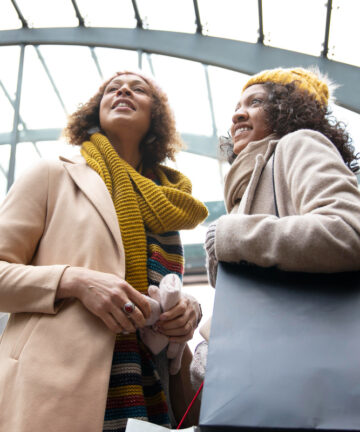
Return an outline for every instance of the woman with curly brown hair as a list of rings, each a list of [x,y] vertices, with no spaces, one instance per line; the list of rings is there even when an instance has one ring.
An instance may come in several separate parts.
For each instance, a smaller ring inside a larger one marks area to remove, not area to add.
[[[158,285],[163,276],[173,272],[182,278],[184,259],[178,230],[193,228],[207,216],[206,207],[191,196],[191,182],[179,172],[160,164],[167,158],[173,159],[181,144],[166,96],[153,80],[135,72],[121,72],[108,79],[93,97],[70,117],[65,133],[70,143],[81,146],[81,156],[56,162],[43,161],[15,183],[0,210],[0,309],[11,314],[0,344],[0,429],[10,431],[124,431],[128,418],[136,418],[168,426],[175,423],[170,401],[169,373],[166,349],[154,356],[141,340],[139,329],[149,324],[147,320],[151,314],[150,299],[146,295],[149,284]],[[156,330],[173,342],[183,343],[191,339],[201,316],[200,306],[194,298],[184,295],[176,305],[161,315]]]
[[[244,87],[232,118],[231,137],[222,141],[230,157],[231,167],[226,177],[224,194],[228,214],[221,217],[208,228],[205,244],[210,285],[215,286],[218,261],[236,263],[245,262],[263,267],[275,266],[285,271],[318,272],[340,272],[360,269],[360,195],[356,177],[352,171],[356,169],[356,156],[349,137],[342,124],[331,117],[328,106],[329,88],[324,78],[317,72],[300,68],[267,70],[251,77]],[[206,347],[202,346],[196,355],[192,368],[194,379],[197,383],[203,377]]]

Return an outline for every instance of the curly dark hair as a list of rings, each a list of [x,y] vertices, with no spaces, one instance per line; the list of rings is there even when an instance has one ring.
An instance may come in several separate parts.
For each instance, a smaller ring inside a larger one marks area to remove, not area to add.
[[[101,85],[97,93],[84,104],[80,105],[74,113],[69,116],[67,125],[63,132],[64,137],[73,145],[81,145],[84,141],[88,140],[94,131],[99,130],[103,133],[100,126],[99,109],[102,98],[106,87],[115,77],[124,74],[134,74],[146,81],[150,88],[153,102],[152,107],[150,128],[140,144],[140,151],[142,155],[142,161],[145,166],[150,168],[168,158],[174,160],[175,153],[183,148],[184,144],[176,128],[174,116],[165,93],[151,78],[145,77],[142,73],[127,71],[123,71],[115,74]]]
[[[357,163],[359,157],[356,153],[350,137],[343,122],[337,121],[328,107],[323,105],[312,95],[308,92],[300,89],[296,86],[296,82],[285,84],[278,84],[271,82],[267,82],[263,84],[268,93],[268,97],[264,102],[263,107],[266,114],[266,120],[271,131],[279,138],[283,137],[289,133],[302,129],[309,129],[317,131],[326,136],[336,147],[340,153],[346,165],[354,172],[358,171],[359,167]],[[236,156],[233,152],[233,143],[230,136],[220,138],[220,146],[223,151],[227,153],[229,162],[232,163]]]

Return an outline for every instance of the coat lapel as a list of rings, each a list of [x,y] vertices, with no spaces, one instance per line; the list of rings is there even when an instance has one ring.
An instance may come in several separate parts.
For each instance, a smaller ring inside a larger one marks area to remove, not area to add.
[[[276,140],[271,140],[265,155],[259,154],[256,157],[256,161],[254,169],[250,180],[248,186],[240,203],[238,212],[244,214],[250,214],[251,208],[256,190],[264,168],[273,153],[278,141]]]
[[[72,160],[62,158],[60,159],[66,162],[72,162],[64,164],[65,168],[75,183],[94,206],[102,217],[113,236],[119,252],[123,255],[123,246],[118,221],[113,203],[105,184],[97,173],[88,166],[82,158],[80,164],[78,159]]]

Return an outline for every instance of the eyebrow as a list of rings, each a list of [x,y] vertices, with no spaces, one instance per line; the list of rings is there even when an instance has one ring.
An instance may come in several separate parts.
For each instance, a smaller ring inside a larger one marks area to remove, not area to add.
[[[133,79],[135,80],[130,81],[130,85],[135,85],[140,84],[150,88],[150,87],[145,81],[137,79]],[[120,84],[124,82],[121,78],[117,79],[116,78],[110,82],[107,86],[115,84]]]
[[[245,100],[246,101],[255,97],[261,96],[262,97],[267,96],[267,93],[264,91],[259,90],[247,96]],[[241,105],[238,103],[235,108],[236,111]]]

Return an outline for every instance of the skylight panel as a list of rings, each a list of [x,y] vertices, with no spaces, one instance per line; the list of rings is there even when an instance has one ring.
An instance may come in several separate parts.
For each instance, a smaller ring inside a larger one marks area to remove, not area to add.
[[[354,65],[360,68],[360,51],[359,47],[360,37],[360,28],[359,24],[360,10],[360,0],[333,0],[329,41],[329,50],[328,57],[333,60]]]
[[[55,46],[47,45],[41,47],[41,52],[43,56],[54,82],[64,102],[67,112],[70,114],[76,110],[79,104],[87,102],[97,91],[102,81],[98,71],[94,60],[88,47],[70,46]]]
[[[162,88],[167,92],[171,106],[174,109],[178,128],[180,132],[208,135],[212,135],[213,129],[204,69],[202,64],[195,62],[163,56],[157,55],[152,55],[152,62],[156,79]]]
[[[12,4],[10,0],[1,0],[0,3],[0,30],[2,30],[17,29],[22,27],[21,21],[19,19],[15,9]]]
[[[85,20],[85,25],[92,27],[112,27],[116,28],[121,27],[128,28],[132,28],[136,27],[137,21],[136,23],[135,15],[131,0],[100,0],[102,1],[94,0],[77,0],[77,4],[81,14]]]
[[[2,64],[0,68],[0,80],[6,88],[11,97],[14,99],[16,94],[18,70],[20,55],[20,50],[19,46],[8,46],[4,47],[0,47],[0,58],[7,60],[1,62]]]
[[[157,30],[181,32],[191,33],[195,33],[196,29],[195,16],[193,0],[151,0],[137,0],[139,12],[145,28]]]
[[[16,0],[18,6],[22,14],[30,27],[38,28],[55,27],[70,27],[77,26],[78,22],[75,11],[70,0],[66,1],[62,0]]]
[[[116,72],[123,70],[131,70],[138,69],[138,54],[136,51],[126,50],[107,48],[95,48],[94,52],[98,59],[99,64],[103,75],[104,80],[110,77]]]
[[[210,36],[225,38],[249,42],[256,42],[258,38],[259,19],[258,18],[258,0],[222,0],[221,2],[217,0],[198,0],[201,21],[203,28],[203,34]]]
[[[0,109],[1,115],[0,130],[0,134],[3,133],[8,132],[6,133],[11,133],[13,129],[14,110],[12,105],[8,99],[5,95],[2,87],[0,85]],[[1,148],[1,143],[0,146]]]
[[[326,1],[302,0],[300,3],[294,0],[263,0],[263,17],[264,43],[270,46],[299,52],[316,56],[320,55],[323,49],[323,43],[325,34],[326,18]]]
[[[24,70],[22,88],[22,92],[20,102],[20,115],[25,124],[28,129],[62,128],[66,120],[66,116],[63,110],[44,68],[40,61],[35,48],[28,46],[25,53]]]
[[[231,126],[232,121],[232,117],[234,113],[235,107],[241,95],[242,89],[249,77],[247,75],[221,68],[209,66],[208,70],[212,95],[215,118],[218,135],[226,135]]]

